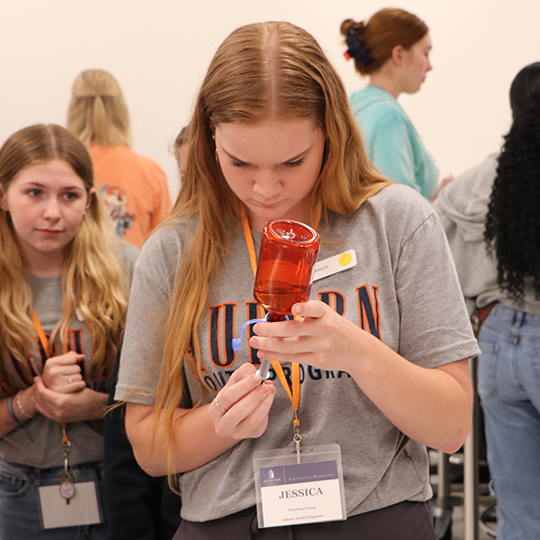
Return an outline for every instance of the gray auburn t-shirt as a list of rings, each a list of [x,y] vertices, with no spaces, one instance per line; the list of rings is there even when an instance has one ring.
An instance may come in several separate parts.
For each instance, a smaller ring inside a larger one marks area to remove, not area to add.
[[[3,460],[42,469],[63,466],[62,437],[61,424],[38,413],[22,427],[18,427],[0,439],[0,455]],[[48,338],[63,314],[63,298],[61,276],[42,278],[31,275],[31,284],[33,299],[32,306]],[[68,462],[72,465],[103,460],[103,437],[104,419],[68,423],[67,431],[71,444]],[[108,392],[110,381],[106,374],[96,373],[90,368],[92,359],[92,339],[86,323],[76,317],[70,324],[69,333],[69,349],[85,355],[84,368],[84,376],[88,387],[99,392]],[[16,363],[4,351],[4,358],[11,372],[17,372],[18,384],[14,386],[4,380],[0,380],[0,397],[6,397],[33,384],[32,380],[26,381]],[[123,261],[130,280],[132,275],[138,253],[138,249],[126,242],[121,242]],[[35,372],[42,373],[46,357],[33,348],[31,357]],[[55,342],[57,354],[61,354],[61,342],[58,336]]]
[[[325,302],[345,317],[378,337],[391,348],[413,363],[430,368],[474,356],[480,352],[474,339],[444,232],[437,216],[426,201],[412,189],[401,185],[391,185],[372,197],[353,215],[346,217],[331,214],[328,225],[321,223],[320,232],[323,240],[319,261],[350,249],[355,250],[358,263],[355,267],[314,282],[310,298]],[[345,372],[323,371],[304,364],[301,368],[301,397],[299,413],[304,446],[337,442],[341,446],[348,516],[369,511],[405,500],[424,501],[430,498],[427,452],[424,446],[406,438],[365,395],[352,378]],[[131,295],[116,398],[144,404],[153,404],[158,375],[150,366],[161,344],[164,321],[173,292],[180,255],[185,243],[187,223],[175,222],[153,235],[145,245],[137,262]],[[260,438],[251,440],[245,449],[240,443],[204,466],[181,475],[182,517],[192,521],[206,521],[232,514],[256,504],[252,460],[253,451],[292,447],[292,403],[277,380],[276,397],[270,412],[268,428]],[[254,279],[244,236],[240,233],[233,241],[221,280],[212,286],[207,309],[202,318],[199,331],[204,379],[210,387],[220,390],[237,367],[249,361],[257,364],[256,351],[249,348],[245,335],[241,352],[233,352],[231,342],[245,321],[257,316],[257,305],[253,298]],[[190,369],[185,369],[188,391],[183,406],[189,407],[197,402],[201,394],[200,385]],[[215,395],[207,393],[201,403],[209,403]],[[286,364],[283,371],[290,376],[290,368]]]

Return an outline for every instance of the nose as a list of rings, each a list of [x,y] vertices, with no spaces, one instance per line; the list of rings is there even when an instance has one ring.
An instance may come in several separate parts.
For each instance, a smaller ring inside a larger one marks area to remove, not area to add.
[[[281,188],[281,182],[272,171],[260,171],[255,175],[253,188],[254,192],[265,200],[269,200],[279,195]]]
[[[60,210],[57,198],[55,197],[49,197],[45,203],[44,213],[43,214],[44,218],[53,221],[60,219]]]

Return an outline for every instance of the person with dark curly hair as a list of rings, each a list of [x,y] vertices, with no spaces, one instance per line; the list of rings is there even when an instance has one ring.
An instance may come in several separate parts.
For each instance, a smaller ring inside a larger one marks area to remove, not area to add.
[[[540,515],[538,511],[540,476],[540,221],[538,211],[540,203],[540,61],[522,68],[514,80],[510,92],[513,122],[499,155],[491,155],[480,165],[464,173],[443,190],[435,206],[444,223],[456,263],[461,284],[471,312],[476,309],[480,323],[479,344],[483,354],[479,357],[478,388],[484,412],[489,466],[497,499],[498,538],[504,540],[540,538]]]

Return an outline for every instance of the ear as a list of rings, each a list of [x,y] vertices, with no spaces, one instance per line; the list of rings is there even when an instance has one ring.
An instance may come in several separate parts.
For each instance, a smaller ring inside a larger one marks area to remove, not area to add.
[[[392,49],[391,58],[393,64],[400,68],[403,64],[403,60],[404,50],[403,46],[399,45],[397,45]]]
[[[8,212],[9,210],[2,186],[0,184],[0,205],[1,209],[5,212]]]
[[[95,195],[95,188],[91,188],[91,189],[88,194],[87,202],[85,208],[85,212],[88,210],[92,202]]]

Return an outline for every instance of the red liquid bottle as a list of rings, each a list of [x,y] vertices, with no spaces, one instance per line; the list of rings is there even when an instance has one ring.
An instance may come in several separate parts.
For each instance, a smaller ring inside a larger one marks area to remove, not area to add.
[[[292,306],[298,302],[304,302],[309,299],[311,288],[313,267],[317,259],[319,248],[319,237],[316,231],[310,227],[300,222],[291,220],[273,220],[266,223],[262,236],[253,296],[269,313],[267,321],[274,321],[285,320],[287,315],[291,315]]]

